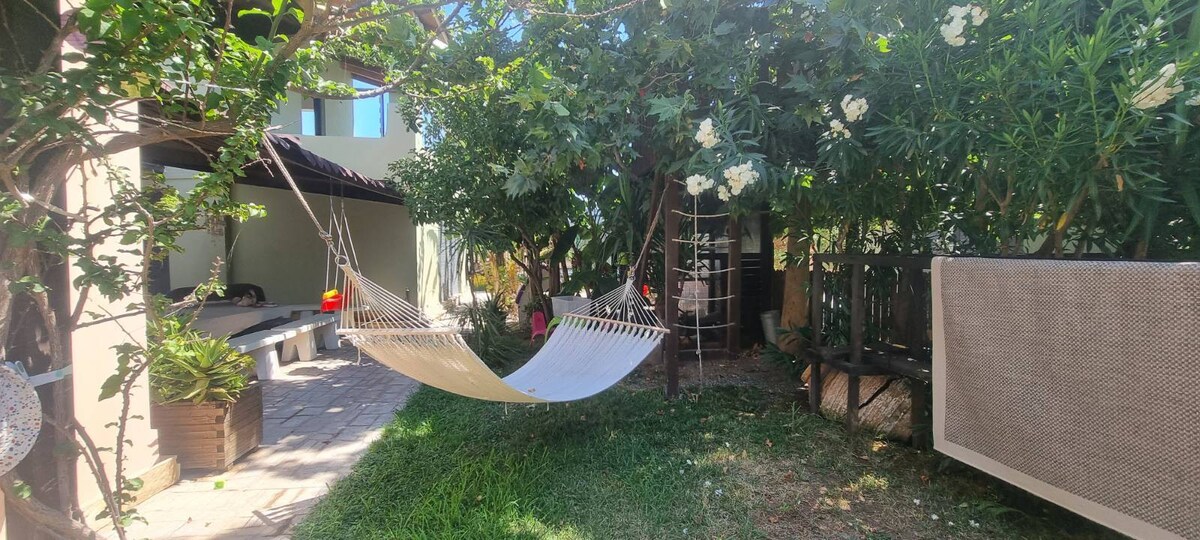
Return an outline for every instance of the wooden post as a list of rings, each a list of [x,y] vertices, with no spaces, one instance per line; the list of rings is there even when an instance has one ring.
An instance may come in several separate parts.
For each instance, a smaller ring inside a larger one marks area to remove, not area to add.
[[[726,273],[728,281],[727,292],[728,298],[726,312],[727,316],[726,347],[731,360],[737,358],[740,352],[742,292],[742,263],[741,254],[742,250],[741,225],[738,216],[730,216],[728,224],[728,234],[730,241],[728,249],[728,258],[729,272]]]
[[[812,331],[812,336],[810,346],[814,352],[808,356],[811,358],[809,384],[810,414],[820,414],[822,383],[822,372],[819,351],[823,341],[822,337],[823,325],[822,310],[824,303],[824,270],[823,265],[818,258],[814,257],[810,304],[811,311],[810,324]]]
[[[663,349],[666,377],[666,395],[669,400],[677,397],[679,392],[679,340],[678,315],[679,275],[678,271],[680,243],[675,240],[679,238],[681,201],[678,182],[672,177],[665,178],[663,210],[665,219],[664,224],[664,264],[665,282],[662,296],[664,305],[665,325],[672,332],[665,336],[665,344]]]
[[[921,267],[915,266],[904,269],[909,276],[911,297],[910,299],[907,344],[911,357],[920,360],[930,359],[925,352],[925,347],[929,337],[927,323],[928,288],[925,282],[926,276]],[[931,426],[928,421],[928,385],[920,381],[910,380],[911,413],[910,420],[912,427],[912,441],[914,448],[926,450]]]
[[[851,290],[851,316],[849,361],[854,364],[862,364],[865,318],[864,300],[865,294],[865,264],[856,263],[852,265]],[[858,424],[859,394],[859,377],[848,373],[847,382],[847,410],[845,419],[847,430],[851,433],[855,432]]]
[[[773,295],[775,270],[774,269],[774,238],[771,230],[770,211],[763,211],[758,214],[759,233],[760,237],[759,249],[761,280],[759,286],[762,292],[763,304],[763,311],[776,310],[776,298],[782,303],[782,293],[778,296]]]

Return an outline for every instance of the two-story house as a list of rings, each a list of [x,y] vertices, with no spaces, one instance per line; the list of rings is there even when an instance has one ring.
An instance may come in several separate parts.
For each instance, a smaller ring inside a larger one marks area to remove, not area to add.
[[[380,180],[387,176],[390,163],[422,147],[421,134],[410,132],[389,94],[358,100],[321,100],[290,93],[273,118],[272,140],[296,177],[317,217],[328,224],[331,212],[340,220],[345,215],[361,272],[435,316],[442,314],[446,301],[452,302],[469,293],[461,263],[437,225],[414,226],[401,197]],[[189,232],[180,240],[185,252],[171,254],[166,268],[160,272],[160,291],[190,287],[207,280],[214,260],[223,259],[222,280],[231,283],[251,283],[263,287],[270,301],[291,304],[316,303],[327,288],[332,287],[327,250],[284,180],[262,168],[253,168],[232,188],[235,200],[263,205],[267,216],[242,223],[229,222],[210,225],[208,230]],[[173,147],[154,151],[144,162],[161,169],[168,183],[182,190],[194,186],[196,171],[186,168],[196,153]],[[330,68],[325,77],[366,90],[381,84],[376,73],[358,66],[343,64]]]

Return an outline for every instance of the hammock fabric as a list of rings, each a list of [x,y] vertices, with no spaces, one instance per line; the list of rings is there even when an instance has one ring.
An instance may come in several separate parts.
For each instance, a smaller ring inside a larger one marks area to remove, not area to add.
[[[501,378],[479,359],[456,330],[435,328],[419,310],[347,266],[342,266],[351,292],[343,310],[339,334],[381,363],[422,383],[464,396],[493,401],[534,403],[571,401],[590,397],[616,384],[656,350],[666,332],[646,302],[630,282],[575,311],[565,314],[547,342],[533,358],[511,375]]]
[[[358,273],[344,247],[345,243],[336,244],[317,218],[272,145],[265,147],[329,248],[345,278],[339,334],[373,358],[392,369],[425,384],[460,395],[484,400],[525,403],[562,402],[587,398],[615,385],[655,351],[667,332],[631,280],[588,305],[562,315],[560,324],[537,354],[510,376],[500,378],[473,353],[457,330],[434,328],[431,321],[416,307]],[[638,260],[644,259],[649,243],[649,235]]]

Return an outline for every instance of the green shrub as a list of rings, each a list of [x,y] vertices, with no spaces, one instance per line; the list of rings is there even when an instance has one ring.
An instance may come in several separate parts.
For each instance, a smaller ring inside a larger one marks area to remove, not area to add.
[[[509,334],[507,323],[509,310],[504,295],[498,294],[489,297],[485,302],[467,305],[459,315],[459,325],[470,330],[463,336],[469,347],[492,369],[502,369],[521,355],[525,348],[522,340]]]
[[[150,386],[154,401],[163,404],[189,400],[197,404],[214,401],[235,401],[243,390],[251,383],[248,376],[254,366],[254,359],[231,348],[225,339],[207,337],[197,331],[184,328],[175,321],[167,321],[160,333],[160,339],[151,345]]]

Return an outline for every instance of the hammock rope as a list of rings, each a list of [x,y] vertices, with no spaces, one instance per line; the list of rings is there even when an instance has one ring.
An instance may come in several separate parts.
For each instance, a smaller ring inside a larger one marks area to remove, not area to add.
[[[492,401],[534,403],[571,401],[590,397],[616,384],[657,350],[668,331],[635,285],[635,271],[623,285],[566,314],[538,353],[512,374],[500,379],[469,347],[457,329],[435,327],[433,322],[418,308],[360,273],[348,225],[335,219],[328,231],[320,222],[273,146],[268,141],[264,147],[327,246],[344,278],[342,307],[338,332],[359,349],[390,368],[423,383],[464,396]],[[642,258],[648,250],[645,245],[635,267],[640,267]],[[335,243],[331,230],[337,233],[340,242]]]

